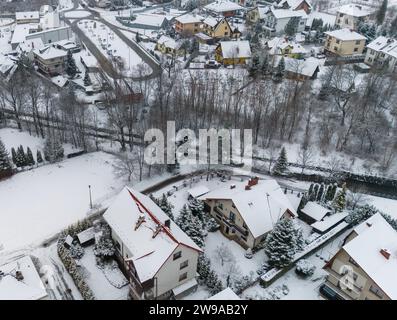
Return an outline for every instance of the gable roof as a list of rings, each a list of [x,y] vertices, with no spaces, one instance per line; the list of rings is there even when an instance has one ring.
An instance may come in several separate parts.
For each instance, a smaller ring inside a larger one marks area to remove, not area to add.
[[[0,277],[0,300],[36,300],[44,298],[47,296],[47,292],[43,284],[30,256],[24,256],[24,257],[4,265],[0,265],[0,270],[4,275]],[[15,278],[16,274],[16,271],[21,271],[24,280],[19,281]]]
[[[221,49],[223,58],[250,58],[251,56],[251,51],[249,41],[245,40],[239,40],[235,41],[221,41],[220,44]]]
[[[41,58],[45,60],[50,59],[65,57],[67,56],[67,52],[63,50],[58,49],[52,46],[46,46],[46,47],[33,50],[34,54]]]
[[[231,288],[227,287],[227,288],[223,290],[209,298],[207,299],[210,300],[241,300],[241,299],[237,294],[233,292]]]
[[[183,24],[197,23],[201,23],[201,22],[204,18],[200,16],[191,14],[185,14],[175,18],[175,20]]]
[[[348,28],[342,28],[344,29],[339,29],[325,32],[325,34],[343,41],[349,41],[362,40],[366,40],[366,37]]]
[[[165,46],[166,47],[174,49],[178,49],[181,45],[181,42],[177,42],[177,41],[167,36],[163,35],[158,39],[157,43]]]
[[[357,236],[342,247],[349,255],[388,296],[393,300],[397,299],[397,233],[381,215],[378,213],[362,223],[358,229],[359,232]],[[389,259],[386,259],[380,252],[381,249],[386,249],[391,253]]]
[[[169,230],[164,224],[169,218],[149,197],[125,186],[110,207],[105,211],[104,218],[123,243],[128,249],[133,256],[128,259],[133,262],[139,278],[141,282],[152,279],[172,253],[179,245],[183,245],[201,253],[201,249],[172,221]],[[146,220],[135,230],[136,223],[141,215]],[[162,229],[156,237],[152,237],[155,229],[158,225],[162,225]]]
[[[306,2],[308,4],[309,8],[312,8],[312,6],[310,2],[306,0],[282,0],[279,4],[280,6],[284,6],[282,5],[286,4],[293,10],[295,10],[300,5],[304,2]]]
[[[307,15],[305,11],[303,10],[297,10],[297,11],[289,9],[277,9],[273,7],[272,7],[270,11],[275,17],[275,18],[280,19],[289,18],[298,17],[302,19],[307,19]]]
[[[22,12],[17,12],[15,13],[16,19],[17,20],[34,19],[39,20],[40,17],[39,12],[40,11],[26,11]]]
[[[229,186],[219,189],[214,190],[200,197],[201,200],[209,199],[222,200],[220,199],[232,200],[239,213],[255,238],[264,234],[273,229],[274,225],[287,210],[294,216],[298,216],[296,212],[281,188],[275,180],[259,180],[258,184],[252,186],[250,190],[245,190],[246,182],[238,182],[233,189]]]
[[[367,45],[367,47],[374,50],[378,52],[382,52],[386,54],[394,57],[397,58],[397,40],[389,38],[383,36],[379,36],[374,40]]]
[[[272,55],[282,54],[282,50],[288,47],[291,47],[291,52],[289,53],[300,53],[304,54],[308,51],[300,44],[293,41],[289,41],[286,39],[282,37],[275,37],[267,42],[267,45],[269,49],[269,54]]]

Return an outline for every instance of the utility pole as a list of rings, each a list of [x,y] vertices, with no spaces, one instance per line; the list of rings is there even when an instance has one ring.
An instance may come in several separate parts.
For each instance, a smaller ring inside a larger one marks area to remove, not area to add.
[[[90,204],[90,209],[92,209],[93,208],[92,203],[92,198],[91,189],[91,185],[89,185],[88,188],[89,188],[89,192]]]

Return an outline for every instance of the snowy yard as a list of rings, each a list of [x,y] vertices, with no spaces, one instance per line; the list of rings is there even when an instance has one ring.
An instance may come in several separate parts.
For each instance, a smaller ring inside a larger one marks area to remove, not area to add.
[[[128,281],[121,272],[116,265],[116,268],[112,269],[108,267],[102,270],[97,266],[93,249],[93,245],[84,249],[84,256],[80,260],[80,265],[83,270],[84,278],[94,294],[97,300],[123,300],[127,299],[129,290]]]
[[[97,152],[85,155],[17,174],[10,178],[0,183],[0,201],[1,207],[0,242],[5,250],[11,250],[43,240],[79,219],[84,218],[89,210],[89,200],[88,185],[92,185],[92,194],[94,206],[98,206],[121,190],[123,183],[121,179],[117,179],[114,174],[112,164],[114,157],[105,153]]]
[[[83,20],[78,23],[79,27],[93,42],[104,55],[110,60],[120,57],[121,59],[119,66],[125,76],[132,76],[135,74],[137,66],[140,65],[145,64],[138,54],[134,51],[112,31],[105,25],[99,22],[91,20]],[[147,65],[148,73],[150,69]]]

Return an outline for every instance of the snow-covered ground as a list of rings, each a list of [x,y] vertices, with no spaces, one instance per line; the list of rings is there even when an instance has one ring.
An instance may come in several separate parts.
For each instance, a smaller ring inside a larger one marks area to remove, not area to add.
[[[104,271],[98,268],[93,250],[93,245],[84,249],[85,253],[79,262],[83,271],[84,277],[87,283],[93,292],[97,300],[123,300],[127,299],[129,290],[128,281],[117,267],[112,270],[108,269]]]
[[[123,66],[122,67],[123,73],[127,76],[132,76],[136,72],[136,68],[138,65],[145,64],[138,54],[134,51],[112,31],[105,25],[97,21],[89,20],[83,20],[78,23],[79,28],[88,36],[103,54],[111,60],[115,57],[121,57]],[[148,67],[148,72],[151,72],[150,67]]]
[[[37,242],[55,234],[67,226],[86,216],[89,209],[89,199],[88,184],[91,186],[94,207],[99,205],[119,192],[123,186],[122,180],[115,177],[113,166],[114,157],[101,151],[85,155],[17,174],[10,178],[0,183],[0,206],[1,210],[0,241],[4,250],[11,250]]]
[[[387,214],[391,216],[395,219],[397,219],[397,200],[390,199],[378,197],[376,196],[367,196],[368,200],[367,203],[373,205],[382,212]]]
[[[11,24],[14,20],[15,19],[7,18],[0,18],[0,26],[3,26]]]

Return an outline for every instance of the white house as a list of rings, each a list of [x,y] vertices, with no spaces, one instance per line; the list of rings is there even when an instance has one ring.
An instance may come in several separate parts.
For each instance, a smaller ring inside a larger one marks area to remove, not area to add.
[[[297,32],[301,32],[304,31],[307,21],[308,16],[304,10],[297,10],[297,11],[289,9],[279,9],[271,8],[266,14],[264,20],[264,29],[268,31],[272,35],[281,35],[285,33],[285,28],[290,20],[293,18],[298,20]]]
[[[376,9],[368,6],[364,6],[360,4],[348,4],[343,6],[342,6],[337,10],[337,14],[336,18],[335,25],[340,28],[348,28],[353,30],[357,30],[358,26],[361,22],[366,22],[370,20],[374,15]]]
[[[364,62],[369,65],[373,66],[374,64],[385,65],[387,66],[388,70],[394,72],[397,68],[397,40],[380,36],[367,45],[367,50]]]
[[[125,187],[104,214],[104,218],[111,228],[111,235],[117,249],[116,255],[126,275],[130,281],[130,294],[135,299],[166,299],[172,297],[178,298],[197,287],[196,274],[198,255],[201,249],[148,197],[132,189]]]
[[[373,216],[356,227],[345,239],[343,247],[331,258],[324,268],[328,273],[325,284],[325,291],[331,296],[336,296],[340,299],[353,300],[397,300],[397,233],[381,215],[378,213]]]
[[[24,256],[22,258],[0,266],[0,300],[48,300],[48,295],[44,285],[36,269],[30,256]]]
[[[220,225],[222,234],[230,239],[235,241],[245,248],[251,248],[255,247],[264,240],[267,234],[281,218],[293,218],[298,216],[295,210],[281,188],[275,180],[260,180],[257,178],[251,178],[250,180],[241,182],[233,182],[223,188],[213,190],[198,198],[204,201],[206,210],[211,214]]]

